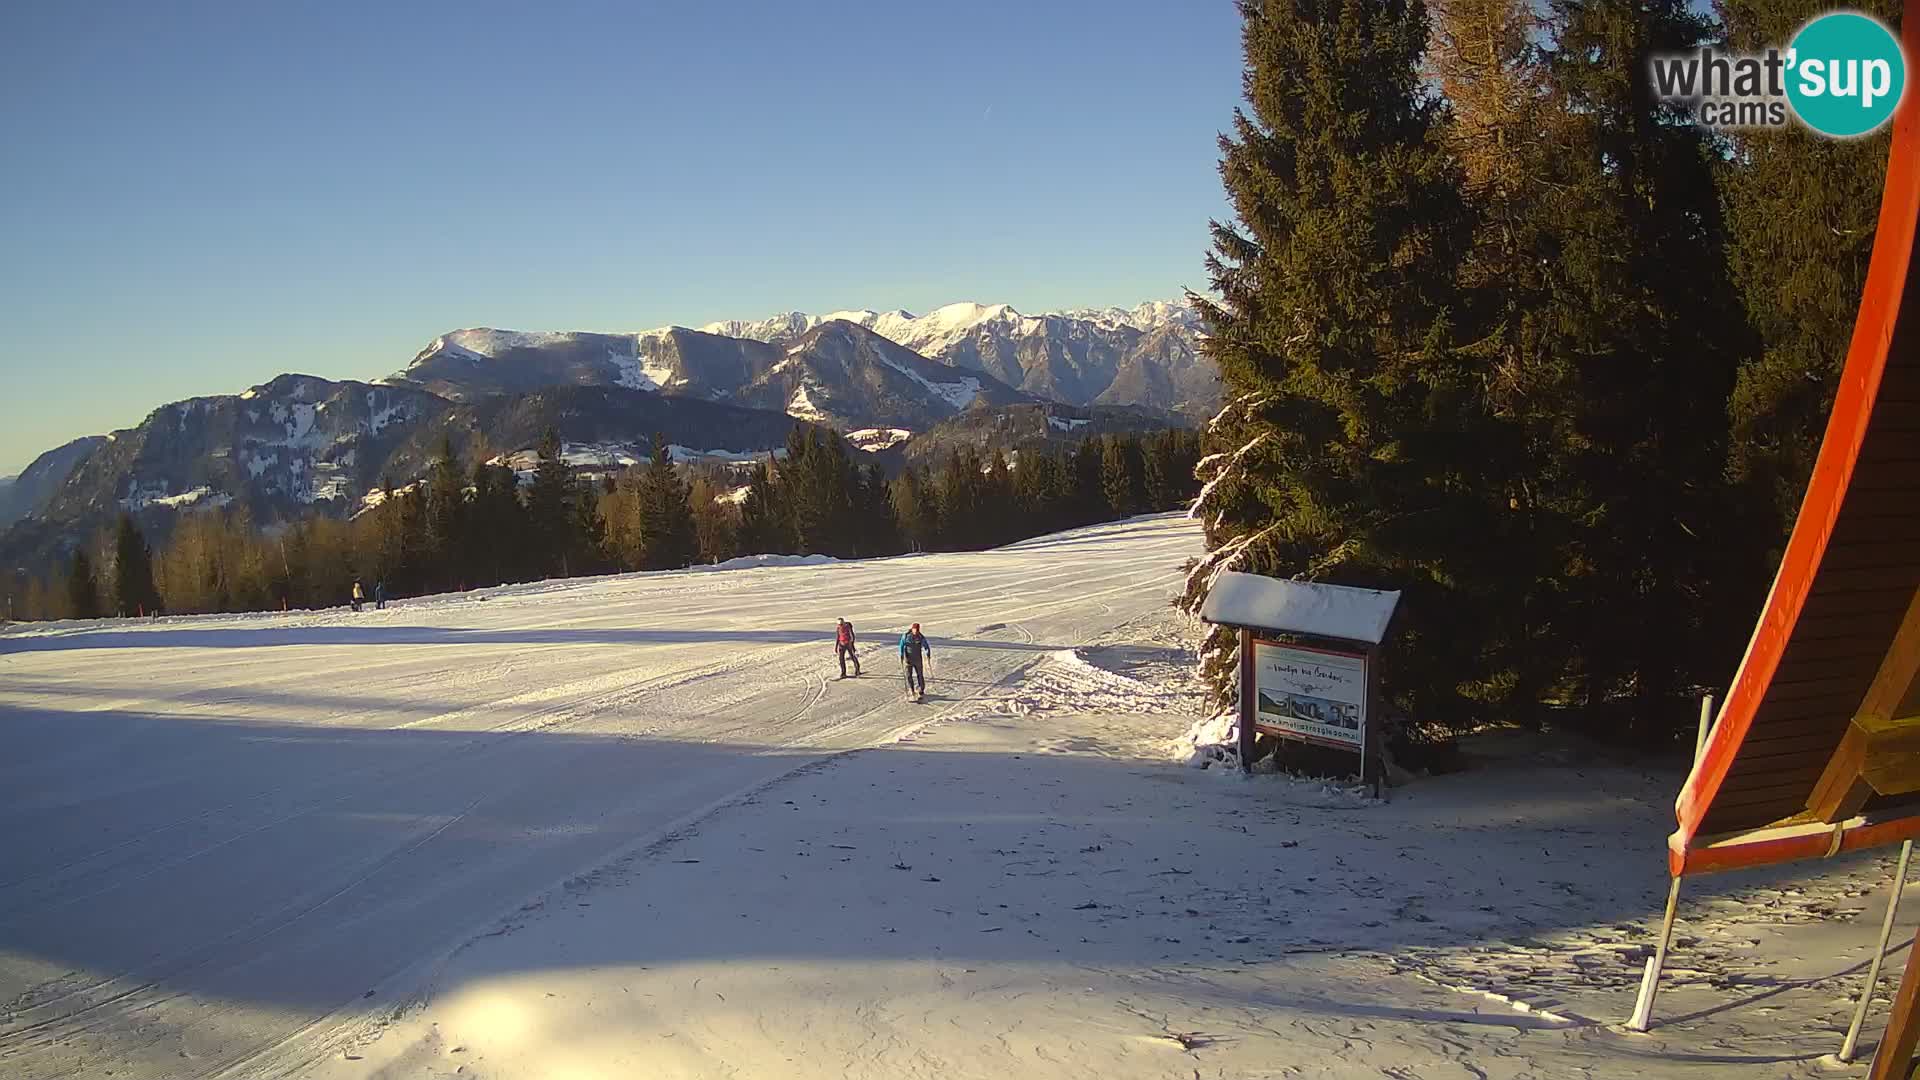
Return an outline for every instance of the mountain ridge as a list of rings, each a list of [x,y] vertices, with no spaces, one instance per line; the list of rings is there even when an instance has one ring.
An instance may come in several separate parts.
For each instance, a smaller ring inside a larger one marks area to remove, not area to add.
[[[1198,313],[1184,301],[1156,300],[1130,307],[1087,308],[1027,315],[1009,305],[969,301],[941,306],[919,316],[900,308],[886,313],[865,309],[813,314],[793,310],[755,321],[735,320],[705,324],[700,331],[782,345],[829,321],[843,320],[865,327],[901,345],[953,367],[983,372],[1020,391],[1069,404],[1139,406],[1201,418],[1217,410],[1221,395],[1216,371],[1197,351],[1203,328]]]

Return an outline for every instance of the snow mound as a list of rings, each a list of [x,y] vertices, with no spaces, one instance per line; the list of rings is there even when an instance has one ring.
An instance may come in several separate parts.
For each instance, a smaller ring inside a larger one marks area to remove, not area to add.
[[[1237,748],[1237,716],[1232,712],[1224,712],[1194,721],[1188,730],[1170,743],[1170,757],[1193,768],[1203,769],[1216,765],[1239,768]]]
[[[695,569],[712,571],[770,567],[813,566],[835,563],[841,561],[834,557],[820,554],[804,555],[780,554],[759,554],[738,557]]]

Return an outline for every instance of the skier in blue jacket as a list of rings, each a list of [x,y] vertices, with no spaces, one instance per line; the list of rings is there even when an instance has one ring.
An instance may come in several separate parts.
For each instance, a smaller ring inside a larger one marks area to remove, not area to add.
[[[922,635],[919,623],[914,623],[908,631],[902,635],[899,645],[899,653],[905,669],[908,694],[916,694],[916,679],[918,699],[924,700],[926,691],[923,666],[924,658],[931,655],[931,643]]]

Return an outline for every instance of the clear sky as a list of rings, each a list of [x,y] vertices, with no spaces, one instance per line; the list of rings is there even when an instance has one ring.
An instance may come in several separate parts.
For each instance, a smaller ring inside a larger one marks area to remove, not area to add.
[[[962,299],[1010,303],[1024,310],[1140,301],[1203,285],[1207,218],[1223,214],[1214,141],[1239,97],[1238,18],[1229,0],[1105,0],[657,3],[245,3],[10,4],[0,24],[0,476],[70,437],[134,425],[157,404],[199,394],[235,392],[286,370],[354,379],[393,373],[439,332],[464,326],[621,331],[799,310],[926,308]]]

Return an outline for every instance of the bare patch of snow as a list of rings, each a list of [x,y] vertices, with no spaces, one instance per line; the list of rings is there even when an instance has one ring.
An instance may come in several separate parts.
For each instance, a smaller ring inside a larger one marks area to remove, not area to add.
[[[845,437],[849,444],[864,452],[877,452],[889,449],[911,438],[913,433],[909,429],[893,428],[866,428],[848,432]]]
[[[918,383],[932,394],[957,410],[963,410],[978,396],[981,386],[980,379],[968,375],[955,382],[934,382],[887,357],[883,362]]]
[[[796,388],[786,407],[786,413],[798,419],[813,421],[822,421],[827,419],[827,414],[820,410],[810,398],[808,385],[804,382]]]

